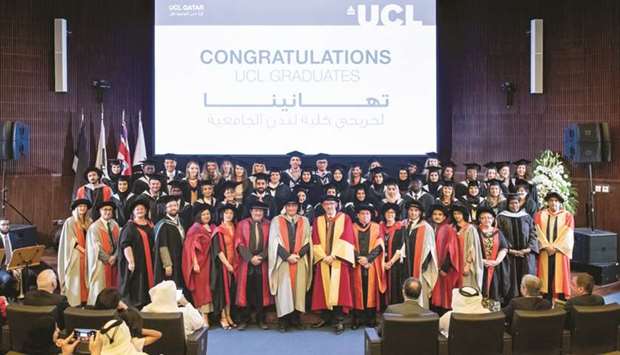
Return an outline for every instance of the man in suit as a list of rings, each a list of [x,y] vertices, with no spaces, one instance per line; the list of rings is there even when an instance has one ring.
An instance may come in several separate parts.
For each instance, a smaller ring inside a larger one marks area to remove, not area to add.
[[[522,297],[514,297],[507,306],[501,310],[506,314],[506,326],[509,328],[511,324],[515,310],[546,310],[551,309],[552,305],[548,300],[542,298],[540,291],[541,285],[540,279],[533,275],[527,274],[523,276],[520,285],[520,290]]]
[[[598,295],[593,295],[594,279],[590,274],[584,273],[580,273],[571,278],[571,282],[570,284],[572,297],[567,300],[564,306],[564,308],[567,312],[566,324],[567,328],[570,327],[571,321],[571,316],[575,306],[599,306],[605,304],[604,298]]]
[[[0,249],[4,249],[4,259],[0,261],[0,295],[8,297],[12,299],[17,297],[17,282],[16,278],[19,271],[16,270],[12,271],[5,270],[9,264],[11,260],[13,252],[13,247],[9,230],[10,226],[10,221],[5,217],[0,217]]]
[[[403,303],[394,304],[387,307],[384,313],[397,314],[407,318],[416,317],[430,312],[418,304],[418,299],[422,291],[422,285],[419,279],[413,277],[409,277],[403,282],[402,290],[404,301]],[[377,328],[377,334],[381,337],[383,329],[383,318]]]
[[[23,301],[24,305],[41,306],[56,306],[55,314],[54,316],[60,329],[64,329],[64,316],[63,318],[64,311],[69,305],[66,296],[54,293],[57,287],[57,278],[52,269],[45,269],[37,277],[37,289],[27,292]]]

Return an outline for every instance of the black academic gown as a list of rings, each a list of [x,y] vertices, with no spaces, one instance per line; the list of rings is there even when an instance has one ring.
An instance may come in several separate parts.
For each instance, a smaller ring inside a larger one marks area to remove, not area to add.
[[[119,290],[123,299],[139,309],[150,302],[149,292],[150,288],[147,271],[147,263],[144,245],[138,229],[140,229],[148,235],[150,255],[153,256],[153,231],[151,225],[141,226],[129,221],[123,228],[120,235],[120,249],[118,261],[119,279],[120,286]],[[124,248],[131,247],[133,252],[135,267],[134,271],[130,272],[128,268],[128,263],[124,255]]]
[[[477,211],[479,207],[484,200],[485,199],[480,196],[476,196],[464,195],[460,200],[461,204],[466,207],[469,213],[469,221],[467,222],[475,222],[477,217]]]
[[[125,225],[131,215],[131,211],[128,210],[128,201],[132,198],[133,194],[129,192],[121,193],[116,192],[112,197],[112,202],[116,205],[115,215],[115,219],[121,227]]]
[[[182,267],[182,257],[183,251],[184,231],[181,231],[170,217],[166,216],[155,225],[153,234],[154,236],[154,272],[155,284],[165,280],[173,280],[178,289],[185,289]],[[167,247],[172,263],[172,277],[166,277],[163,263],[161,259],[161,248]]]
[[[535,228],[534,227],[532,217],[523,210],[516,213],[505,211],[497,215],[497,226],[504,235],[509,249],[520,250],[530,248],[531,252],[523,258],[514,256],[507,254],[506,258],[509,260],[510,268],[510,277],[511,289],[509,293],[509,297],[518,297],[521,279],[526,274],[537,275],[537,269],[536,259],[539,252],[539,247]]]
[[[423,206],[425,215],[429,215],[430,209],[434,202],[435,197],[423,190],[422,190],[417,194],[410,190],[403,198],[404,202],[404,206],[406,206],[408,202],[414,201],[418,201]],[[401,218],[403,219],[407,218],[407,210],[403,208],[401,211]]]
[[[483,282],[482,293],[485,298],[489,298],[499,302],[504,306],[509,302],[510,298],[509,292],[511,287],[510,276],[510,265],[508,257],[505,257],[501,263],[495,267],[489,282],[489,276],[488,267],[484,266],[483,269]],[[495,230],[499,234],[498,243],[499,243],[498,252],[508,248],[508,244],[503,234],[500,230]],[[477,230],[480,236],[483,253],[483,257],[486,258],[485,250],[485,238],[482,230]],[[490,285],[487,287],[487,282]]]
[[[267,192],[273,197],[276,208],[275,209],[279,212],[283,208],[285,203],[290,195],[291,191],[289,187],[285,183],[280,183],[275,187],[267,186]]]
[[[279,210],[277,210],[277,204],[274,197],[266,191],[264,193],[262,196],[255,191],[245,197],[244,201],[242,218],[250,217],[250,207],[256,202],[260,200],[268,206],[268,210],[264,217],[270,219],[279,214]]]

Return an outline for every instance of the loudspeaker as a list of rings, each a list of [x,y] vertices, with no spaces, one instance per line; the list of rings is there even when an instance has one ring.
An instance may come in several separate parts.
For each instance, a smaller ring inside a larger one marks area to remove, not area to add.
[[[22,122],[18,121],[5,121],[0,124],[0,160],[17,160],[27,155],[29,151],[29,127]]]
[[[608,263],[617,262],[617,243],[618,237],[616,233],[597,229],[593,230],[589,228],[576,228],[574,232],[574,237],[573,260],[584,264],[599,263]]]
[[[607,123],[573,123],[564,129],[563,134],[563,154],[565,158],[574,162],[579,163],[607,162],[611,161],[611,147],[609,129]]]
[[[68,92],[67,66],[67,19],[57,18],[54,21],[54,64],[55,92]]]
[[[530,22],[530,94],[543,94],[543,19],[532,19]]]
[[[612,263],[601,263],[585,264],[577,262],[571,262],[571,271],[576,272],[584,272],[589,274],[593,276],[596,285],[605,285],[609,284],[614,283],[620,279],[620,264],[616,262]]]

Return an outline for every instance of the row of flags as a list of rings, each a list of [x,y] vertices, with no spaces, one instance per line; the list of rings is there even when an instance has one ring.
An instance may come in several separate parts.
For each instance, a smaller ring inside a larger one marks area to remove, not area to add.
[[[132,163],[140,163],[147,159],[147,154],[143,127],[140,110],[138,116],[138,134],[134,153],[132,158],[129,142],[127,126],[125,118],[125,110],[122,110],[122,116],[119,143],[116,158],[121,162],[122,166],[121,175],[132,175]],[[92,164],[91,160],[90,147],[86,131],[87,127],[83,112],[82,111],[77,144],[74,153],[72,168],[76,175],[76,183],[74,187],[83,184],[83,172]],[[98,140],[96,157],[94,165],[103,171],[104,176],[108,176],[108,158],[106,140],[106,131],[104,123],[104,111],[102,106],[100,120],[100,130]]]

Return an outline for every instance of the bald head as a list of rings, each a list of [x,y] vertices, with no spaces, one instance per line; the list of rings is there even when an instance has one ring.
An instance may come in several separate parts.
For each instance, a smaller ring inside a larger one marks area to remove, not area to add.
[[[37,277],[37,287],[39,290],[43,290],[48,292],[53,293],[57,286],[57,279],[55,273],[50,269],[46,269],[40,273]]]

